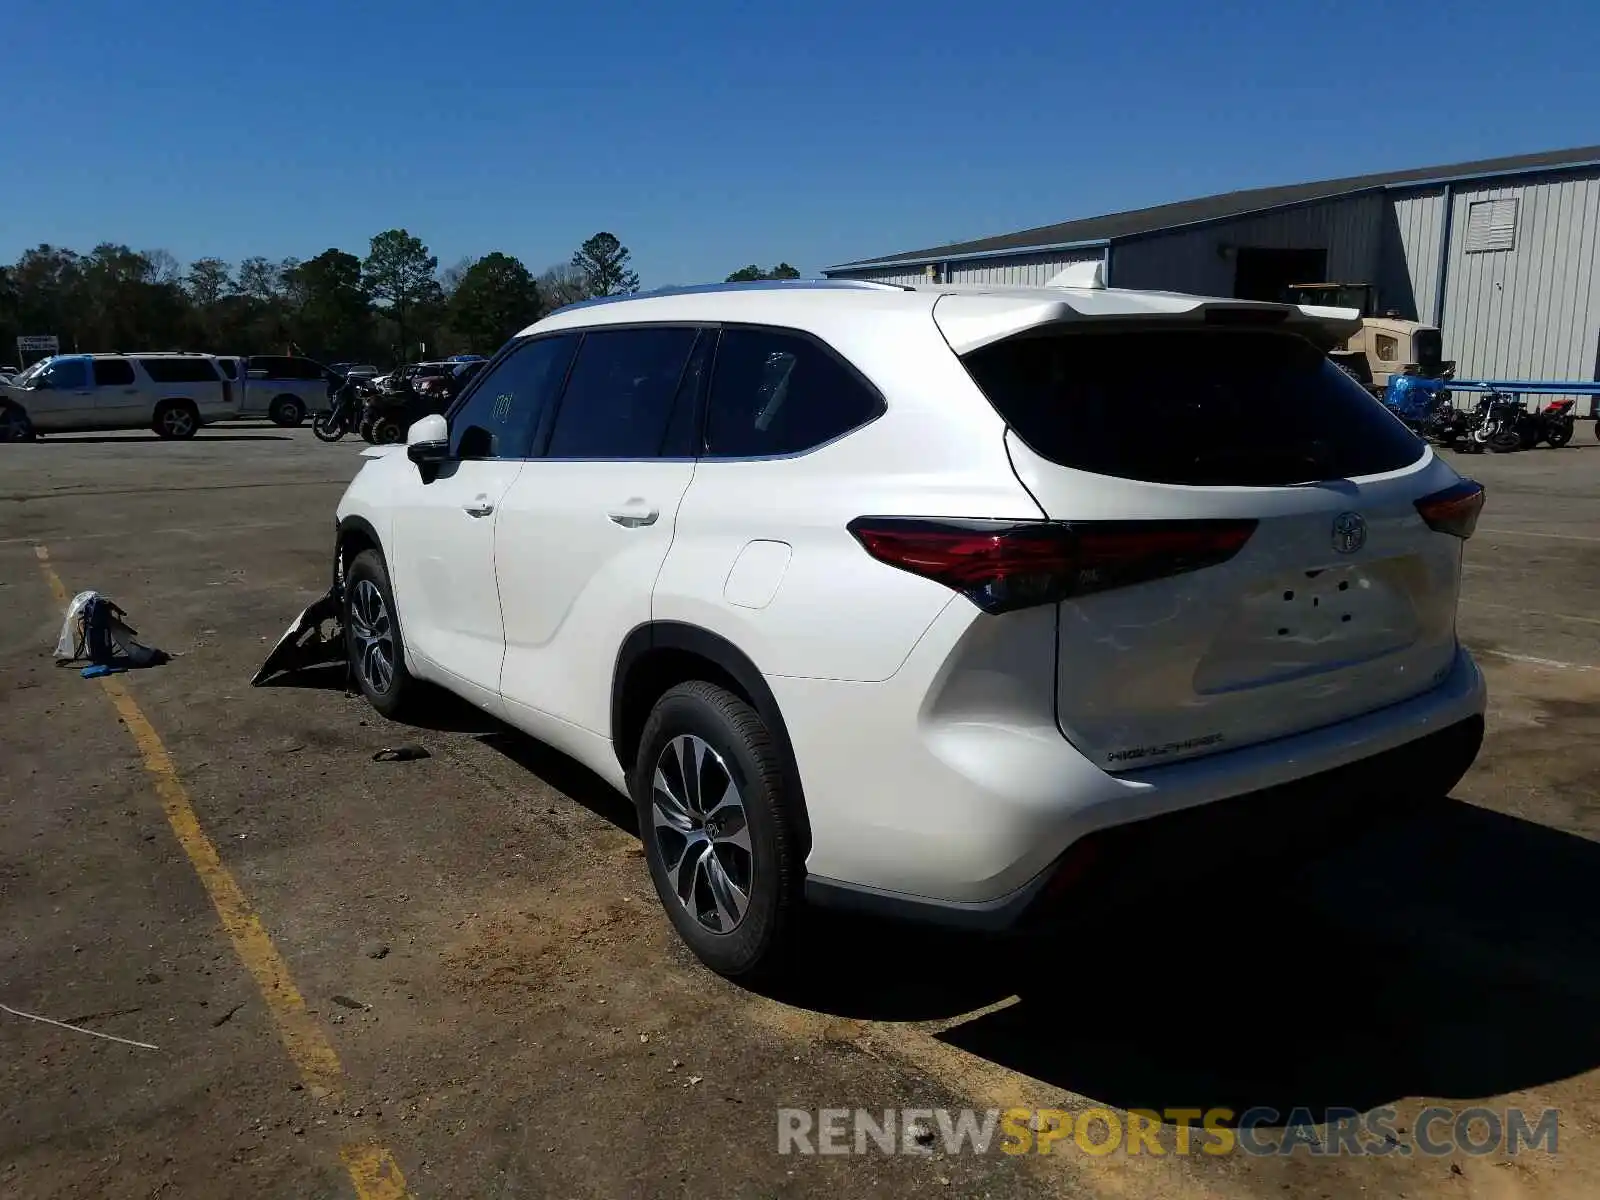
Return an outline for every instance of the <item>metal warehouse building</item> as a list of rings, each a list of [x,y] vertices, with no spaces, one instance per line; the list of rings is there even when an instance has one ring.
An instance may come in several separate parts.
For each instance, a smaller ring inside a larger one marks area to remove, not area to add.
[[[1373,284],[1379,309],[1440,326],[1446,359],[1457,359],[1460,377],[1587,380],[1600,378],[1600,145],[1581,148],[1239,192],[1058,224],[979,240],[828,267],[825,276],[884,281],[1040,285],[1070,263],[1103,260],[1107,286],[1277,300],[1287,284],[1326,281]]]

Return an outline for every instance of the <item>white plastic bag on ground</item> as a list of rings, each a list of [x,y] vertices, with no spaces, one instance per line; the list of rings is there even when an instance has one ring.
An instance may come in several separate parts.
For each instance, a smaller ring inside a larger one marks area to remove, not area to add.
[[[97,591],[89,590],[77,594],[70,603],[65,615],[55,651],[55,658],[58,663],[70,662],[86,657],[85,633],[82,621],[82,612],[87,603],[98,596]]]

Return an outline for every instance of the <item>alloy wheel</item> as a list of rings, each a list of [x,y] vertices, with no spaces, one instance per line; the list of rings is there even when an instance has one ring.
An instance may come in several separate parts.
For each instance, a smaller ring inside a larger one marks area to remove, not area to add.
[[[170,435],[174,437],[185,437],[193,430],[193,419],[188,411],[180,407],[173,407],[165,410],[161,418],[163,428]]]
[[[356,669],[370,688],[379,695],[388,693],[394,678],[395,651],[392,622],[380,590],[370,579],[360,579],[352,591],[349,617],[351,632],[356,641]]]
[[[662,748],[653,774],[651,803],[652,831],[676,898],[701,926],[712,933],[728,934],[738,927],[749,908],[754,866],[745,806],[740,790],[725,761],[704,739],[694,735],[678,735]]]

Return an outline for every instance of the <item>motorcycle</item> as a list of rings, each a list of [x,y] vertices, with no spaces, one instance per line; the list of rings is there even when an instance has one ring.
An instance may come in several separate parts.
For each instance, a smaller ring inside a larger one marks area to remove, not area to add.
[[[1534,412],[1525,414],[1518,428],[1522,449],[1532,449],[1542,441],[1554,448],[1565,446],[1572,439],[1575,429],[1575,398],[1556,399]]]
[[[1528,415],[1523,400],[1514,395],[1498,392],[1487,392],[1481,396],[1474,411],[1468,419],[1468,426],[1461,444],[1463,450],[1470,453],[1480,453],[1487,449],[1492,452],[1501,453],[1518,450],[1523,444],[1521,428]]]
[[[363,378],[353,375],[330,380],[329,389],[331,404],[327,411],[316,414],[312,423],[313,434],[322,442],[336,442],[349,433],[358,431],[363,426],[368,399],[376,390]]]

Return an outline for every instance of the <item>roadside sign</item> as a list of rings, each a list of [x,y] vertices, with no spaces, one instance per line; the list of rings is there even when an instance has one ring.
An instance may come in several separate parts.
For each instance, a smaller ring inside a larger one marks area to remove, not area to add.
[[[24,335],[16,338],[20,366],[25,367],[43,358],[53,356],[59,353],[59,338],[55,335]]]

